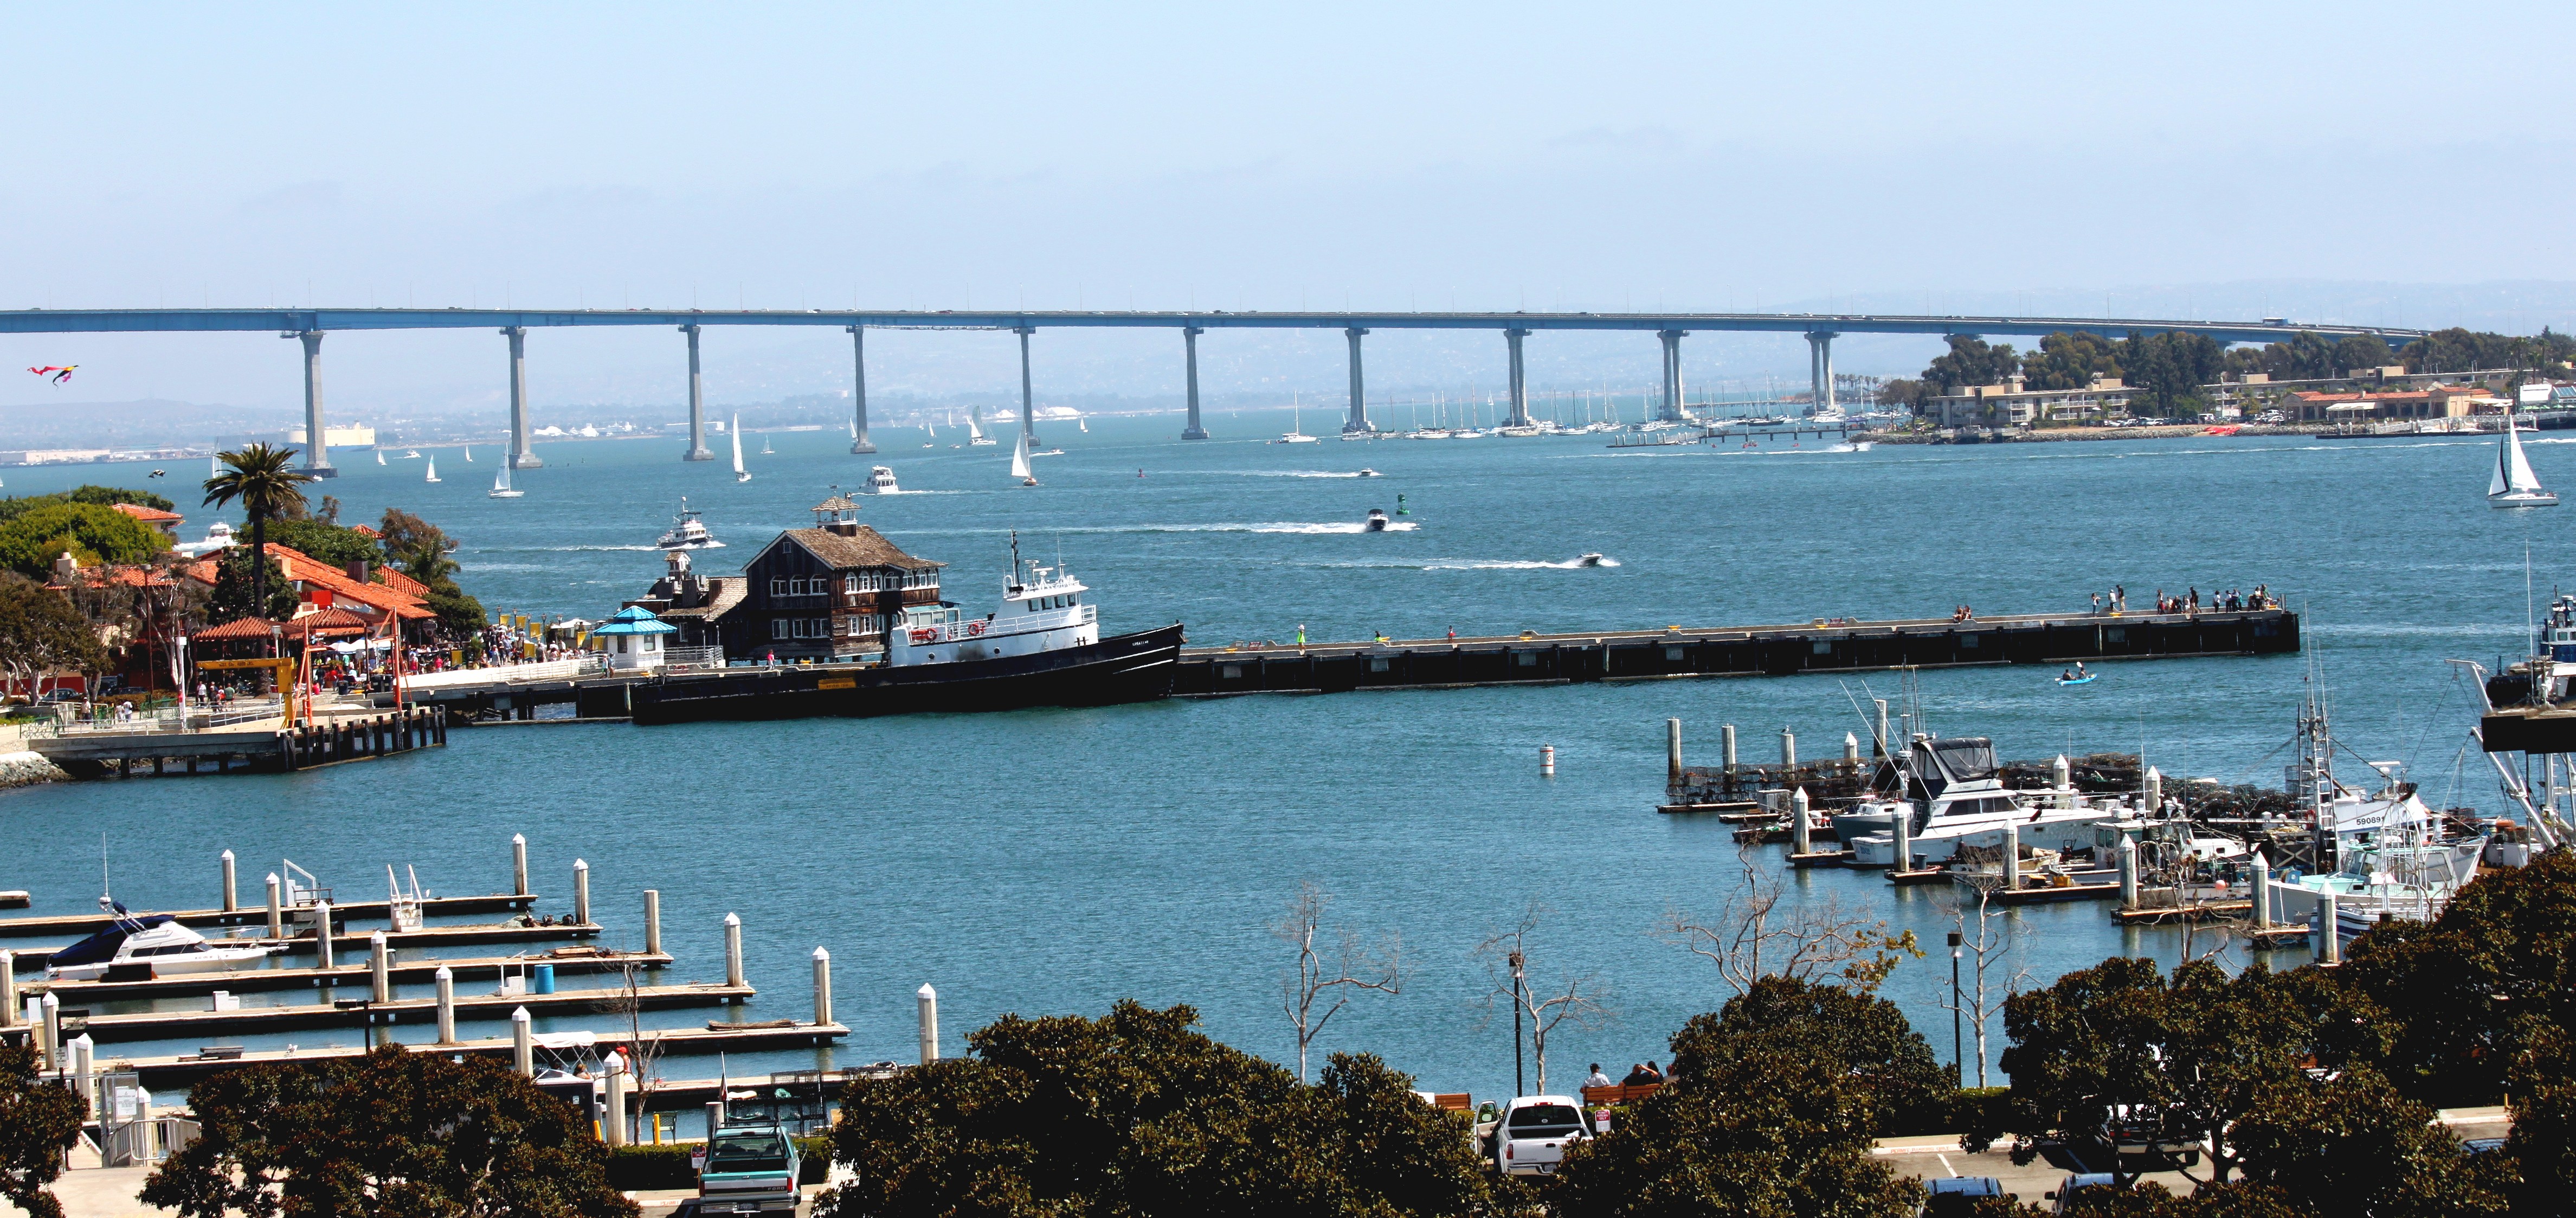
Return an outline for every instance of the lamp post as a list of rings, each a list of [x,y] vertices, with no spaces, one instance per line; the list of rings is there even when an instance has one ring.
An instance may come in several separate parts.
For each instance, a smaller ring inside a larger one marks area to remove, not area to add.
[[[1513,988],[1515,1044],[1515,1097],[1526,1094],[1523,1070],[1522,1027],[1524,972],[1524,955],[1516,949],[1508,955],[1508,963],[1512,974]]]
[[[1963,936],[1960,931],[1951,931],[1946,934],[1952,960],[1954,1054],[1953,1059],[1954,1087],[1964,1085],[1961,986],[1960,976]]]

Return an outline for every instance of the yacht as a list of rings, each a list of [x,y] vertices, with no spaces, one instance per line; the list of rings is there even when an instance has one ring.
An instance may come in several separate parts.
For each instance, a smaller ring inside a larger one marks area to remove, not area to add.
[[[1865,798],[1831,820],[1839,839],[1851,849],[1854,866],[1887,867],[1896,864],[1894,830],[1897,816],[1907,818],[1910,852],[1915,859],[1945,861],[1962,845],[1988,845],[2000,840],[2005,827],[2017,828],[2024,846],[2044,846],[2059,840],[2064,853],[2074,853],[2093,825],[2122,816],[2119,802],[2087,798],[2065,782],[2044,791],[2014,791],[2003,786],[1990,738],[1980,737],[1942,739],[1918,734],[1898,770],[1902,796]]]
[[[683,496],[679,513],[672,527],[661,536],[657,543],[658,548],[667,551],[723,548],[725,543],[714,538],[700,520],[701,512],[688,507]]]
[[[1309,443],[1318,442],[1318,438],[1302,433],[1302,409],[1301,400],[1292,397],[1292,429],[1280,437],[1275,443],[1286,444]]]
[[[216,945],[168,914],[136,915],[104,893],[99,899],[100,907],[112,916],[112,925],[49,957],[49,975],[56,980],[95,980],[129,969],[147,970],[152,977],[231,970],[252,965],[284,948],[262,945]]]
[[[1388,529],[1390,522],[1388,515],[1383,509],[1373,508],[1368,511],[1365,523],[1365,529],[1369,532],[1382,532]]]
[[[2499,509],[2556,506],[2559,501],[2557,496],[2542,487],[2526,459],[2514,415],[2509,413],[2503,442],[2498,445],[2496,462],[2487,496],[2491,506]]]
[[[236,544],[236,537],[228,522],[217,520],[209,525],[204,539],[198,542],[178,544],[172,547],[173,551],[187,558],[196,558],[225,550]]]
[[[496,471],[493,489],[487,493],[488,497],[499,499],[523,498],[524,492],[513,488],[508,467],[506,463]]]
[[[863,493],[882,494],[901,493],[895,474],[890,467],[880,465],[872,467],[869,477],[860,488]]]
[[[1371,478],[1381,476],[1374,469],[1368,468],[1363,468],[1358,471],[1356,476],[1363,478]]]
[[[967,419],[967,425],[969,432],[968,446],[998,446],[998,441],[982,432],[974,414],[970,412]]]

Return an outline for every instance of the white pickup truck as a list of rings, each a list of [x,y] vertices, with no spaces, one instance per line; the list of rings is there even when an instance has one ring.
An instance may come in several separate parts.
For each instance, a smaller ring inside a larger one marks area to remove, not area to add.
[[[1488,1149],[1492,1166],[1503,1174],[1553,1175],[1563,1159],[1567,1148],[1592,1134],[1579,1101],[1573,1096],[1545,1095],[1519,1097],[1508,1102],[1490,1135]]]

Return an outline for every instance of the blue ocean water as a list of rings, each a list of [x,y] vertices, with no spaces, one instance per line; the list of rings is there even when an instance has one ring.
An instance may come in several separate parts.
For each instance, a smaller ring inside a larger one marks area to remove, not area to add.
[[[1597,1026],[1556,1029],[1549,1083],[1664,1056],[1667,1035],[1729,993],[1711,967],[1651,933],[1672,910],[1715,914],[1733,889],[1737,853],[1723,825],[1661,815],[1663,719],[1681,717],[1694,761],[1714,761],[1719,724],[1737,724],[1748,759],[1773,756],[1785,725],[1815,757],[1863,728],[1852,703],[1896,688],[1884,674],[1225,699],[1088,710],[668,727],[543,726],[455,732],[447,749],[296,775],[77,783],[0,794],[0,888],[32,888],[40,913],[89,908],[104,834],[120,897],[141,908],[211,904],[223,848],[242,857],[245,897],[282,856],[359,895],[400,862],[444,892],[503,888],[511,833],[528,836],[547,910],[568,910],[571,860],[587,859],[610,943],[640,944],[640,890],[658,887],[677,979],[718,977],[723,914],[744,918],[757,1019],[807,1014],[810,949],[829,947],[849,1042],[835,1051],[733,1058],[735,1072],[912,1057],[915,987],[938,986],[947,1046],[1000,1013],[1100,1012],[1117,998],[1196,1005],[1214,1036],[1293,1063],[1279,980],[1293,958],[1269,930],[1307,879],[1332,892],[1334,922],[1403,942],[1403,992],[1362,995],[1332,1022],[1317,1050],[1375,1050],[1431,1088],[1490,1095],[1512,1086],[1511,1020],[1475,947],[1538,905],[1530,968],[1543,988],[1582,978],[1612,1009]],[[1212,418],[1223,439],[1183,445],[1175,417],[1042,424],[1041,488],[1011,486],[1006,448],[923,448],[920,431],[879,429],[880,456],[852,457],[840,433],[778,433],[739,485],[722,462],[684,466],[673,439],[547,444],[515,502],[484,497],[498,449],[434,450],[444,483],[423,484],[420,463],[342,452],[344,519],[400,505],[461,537],[465,584],[493,610],[599,617],[661,570],[651,544],[685,493],[729,547],[697,558],[721,573],[881,462],[914,494],[866,500],[863,519],[915,553],[949,562],[950,597],[989,609],[1016,529],[1025,553],[1062,557],[1097,590],[1109,631],[1184,621],[1194,641],[1460,634],[1724,624],[2073,609],[2118,582],[2132,597],[2264,583],[2305,613],[2343,738],[2368,758],[2405,759],[2431,799],[2498,809],[2492,783],[2462,747],[2474,698],[2442,661],[2517,652],[2526,622],[2525,546],[2541,599],[2576,557],[2560,512],[2496,513],[2482,502],[2491,439],[2209,439],[1923,448],[1609,451],[1594,438],[1265,445],[1287,416]],[[1925,672],[1918,683],[1933,731],[1994,736],[2006,757],[2141,747],[2166,773],[2276,784],[2309,666],[2289,657],[2119,664],[2078,690],[2026,668]],[[2180,932],[2116,930],[2098,903],[2014,911],[2014,969],[2039,982],[2116,952],[2176,956]],[[1890,890],[1876,875],[1808,871],[1788,882],[1941,942],[1955,908],[1944,889]],[[1948,969],[1937,946],[1887,985],[1946,1058]],[[141,478],[140,466],[8,471],[9,493]],[[2530,449],[2543,481],[2576,485],[2576,449],[2545,439]],[[1365,535],[1355,522],[1401,493],[1415,530]],[[667,1077],[709,1077],[715,1062],[677,1061]],[[177,462],[166,482],[192,486],[203,465]],[[1553,744],[1559,775],[1538,776],[1537,748]],[[1590,550],[1619,565],[1572,568]]]

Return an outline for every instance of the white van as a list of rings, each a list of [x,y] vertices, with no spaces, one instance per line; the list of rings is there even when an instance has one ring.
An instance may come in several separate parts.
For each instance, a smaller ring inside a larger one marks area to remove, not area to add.
[[[1505,1174],[1553,1175],[1569,1146],[1591,1134],[1579,1101],[1573,1096],[1546,1095],[1517,1097],[1506,1104],[1491,1139],[1491,1161],[1495,1169]]]

